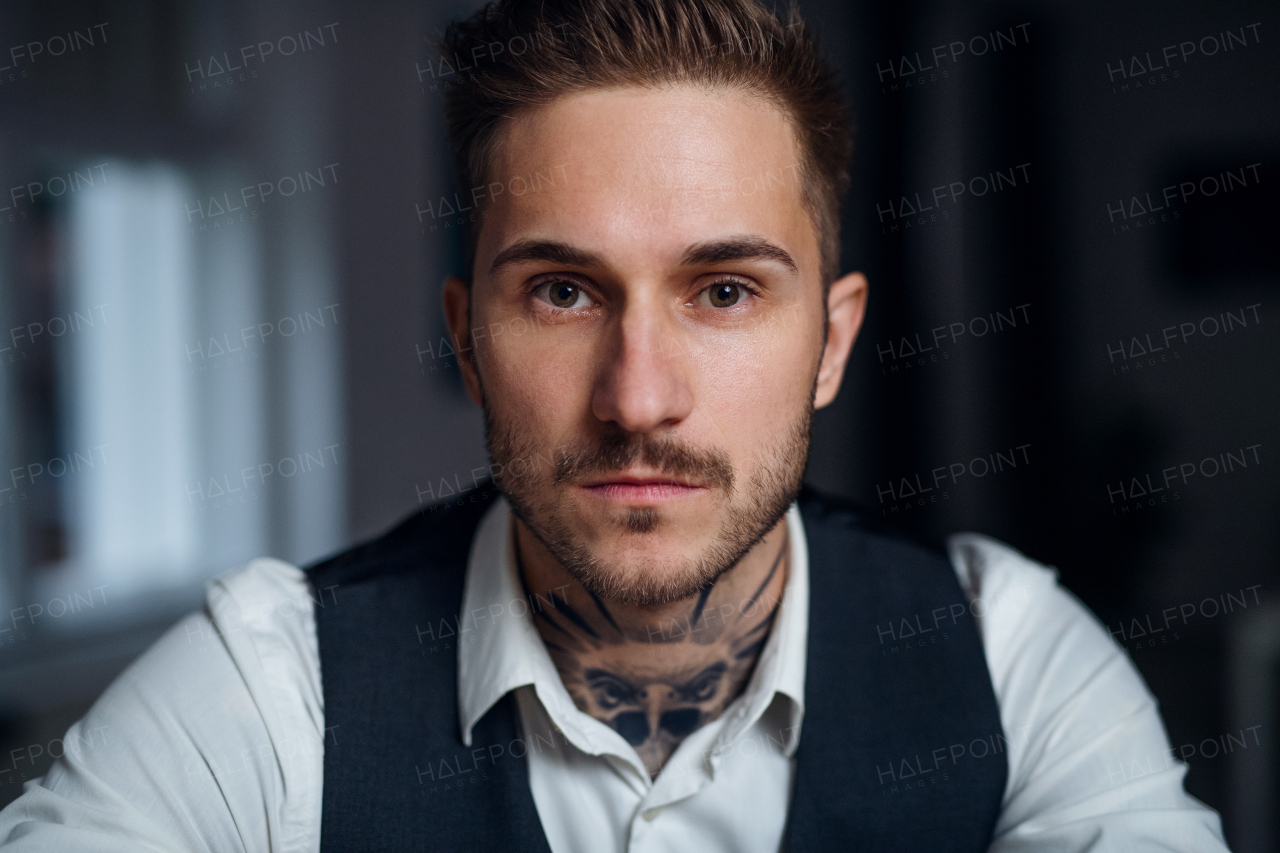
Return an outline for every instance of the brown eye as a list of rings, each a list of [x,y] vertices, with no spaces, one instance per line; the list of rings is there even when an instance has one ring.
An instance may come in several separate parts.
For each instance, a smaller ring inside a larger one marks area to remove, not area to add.
[[[589,307],[593,304],[580,285],[568,280],[555,280],[542,285],[536,292],[544,301],[557,308],[570,309]]]
[[[558,307],[568,308],[572,306],[577,300],[579,289],[575,284],[563,283],[553,284],[549,290],[550,301]]]
[[[719,308],[728,308],[742,301],[746,294],[745,286],[732,282],[721,282],[711,286],[704,291],[706,302],[710,307]]]

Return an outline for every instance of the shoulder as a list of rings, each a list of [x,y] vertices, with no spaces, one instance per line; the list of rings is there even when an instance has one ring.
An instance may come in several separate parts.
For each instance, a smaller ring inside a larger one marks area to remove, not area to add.
[[[996,692],[1006,717],[1038,718],[1102,681],[1114,692],[1110,708],[1125,707],[1131,712],[1154,703],[1130,661],[1094,615],[1077,598],[1059,584],[1057,572],[999,541],[973,532],[949,536],[947,546],[955,573],[970,602],[969,611],[979,628]],[[1027,721],[1006,720],[1021,726]]]
[[[260,558],[218,576],[207,585],[206,606],[209,616],[226,634],[243,632],[252,635],[265,636],[275,632],[291,632],[306,627],[307,617],[315,603],[304,571],[296,566],[273,558]]]
[[[1057,572],[997,540],[977,533],[962,533],[948,537],[946,545],[956,575],[970,602],[970,612],[979,626],[998,695],[1015,691],[1024,679],[1064,678],[1063,685],[1076,682],[1109,664],[1127,672],[1132,671],[1127,658],[1094,615],[1077,598],[1059,584]],[[1150,701],[1143,684],[1133,671],[1133,678],[1124,679],[1137,702]]]
[[[967,532],[948,536],[945,545],[953,569],[968,598],[974,603],[971,610],[980,622],[990,623],[988,632],[1013,630],[1036,616],[1051,614],[1058,620],[1096,622],[1088,611],[1069,593],[1059,585],[1056,570],[1031,559],[1007,544],[981,534]]]
[[[332,591],[313,589],[301,568],[276,559],[258,559],[237,570],[223,574],[210,583],[206,595],[207,627],[233,662],[241,680],[259,704],[268,725],[308,729],[308,735],[319,731],[315,723],[323,720],[323,710],[315,611],[330,602]]]
[[[150,849],[269,849],[275,839],[290,839],[292,849],[317,849],[324,732],[312,606],[304,574],[295,566],[264,558],[223,575],[208,585],[205,608],[182,619],[118,677],[67,735],[68,748],[43,779],[30,786],[5,814],[48,842],[49,849],[69,849],[68,838],[97,843],[97,839],[127,839]],[[12,828],[0,819],[0,840]]]
[[[957,576],[970,601],[970,611],[979,628],[1008,743],[1009,778],[994,849],[1025,849],[1019,844],[1080,849],[1099,838],[1114,843],[1136,839],[1198,839],[1196,849],[1223,850],[1217,815],[1184,793],[1182,779],[1185,769],[1170,749],[1155,700],[1130,659],[1096,617],[1077,598],[1059,584],[1056,571],[991,538],[972,533],[949,536],[947,546]]]
[[[208,584],[204,611],[187,618],[142,659],[130,679],[134,689],[147,691],[143,704],[169,703],[175,738],[190,741],[178,747],[188,758],[181,769],[186,785],[216,785],[228,814],[254,837],[291,839],[302,849],[315,849],[320,813],[326,729],[314,611],[325,602],[311,588],[299,566],[264,557],[220,575]]]
[[[306,700],[308,674],[316,665],[313,599],[304,574],[297,566],[264,557],[222,574],[207,584],[204,609],[181,620],[125,671],[104,697],[108,699],[117,687],[148,692],[150,701],[204,700],[209,688],[242,688],[248,691],[269,717],[277,705]],[[283,691],[270,680],[288,670],[289,691]]]

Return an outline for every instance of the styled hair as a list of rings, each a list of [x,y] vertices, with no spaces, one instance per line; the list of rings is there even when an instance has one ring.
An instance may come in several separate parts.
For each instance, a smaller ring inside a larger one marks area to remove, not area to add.
[[[816,40],[793,5],[783,19],[754,0],[501,0],[489,3],[467,19],[451,24],[443,37],[441,68],[449,65],[455,74],[444,94],[447,125],[457,174],[464,187],[484,187],[489,181],[503,129],[520,110],[545,105],[562,96],[590,90],[684,84],[756,94],[770,100],[785,116],[797,140],[802,200],[818,234],[824,286],[836,277],[839,263],[839,208],[849,184],[848,165],[852,150],[850,118],[832,66],[820,55]],[[480,221],[468,230],[468,257],[474,261]]]

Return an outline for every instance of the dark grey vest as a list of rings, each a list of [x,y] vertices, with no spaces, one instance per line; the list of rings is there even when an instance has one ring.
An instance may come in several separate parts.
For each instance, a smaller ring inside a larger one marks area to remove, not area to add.
[[[945,556],[874,528],[862,513],[805,489],[799,499],[809,550],[811,592],[804,719],[785,843],[788,851],[986,851],[998,816],[1007,774],[1004,735],[979,635],[965,596]],[[461,743],[457,696],[457,647],[468,638],[459,614],[467,556],[479,520],[498,493],[489,485],[420,512],[380,538],[311,567],[328,736],[325,747],[322,816],[322,851],[548,851],[531,793],[514,699],[510,693],[475,726],[471,748]]]

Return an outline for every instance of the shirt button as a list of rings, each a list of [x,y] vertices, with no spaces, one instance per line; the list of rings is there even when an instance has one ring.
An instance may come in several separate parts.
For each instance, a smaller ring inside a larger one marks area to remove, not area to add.
[[[645,820],[651,822],[656,819],[662,810],[662,807],[653,807],[642,812],[642,815]]]

